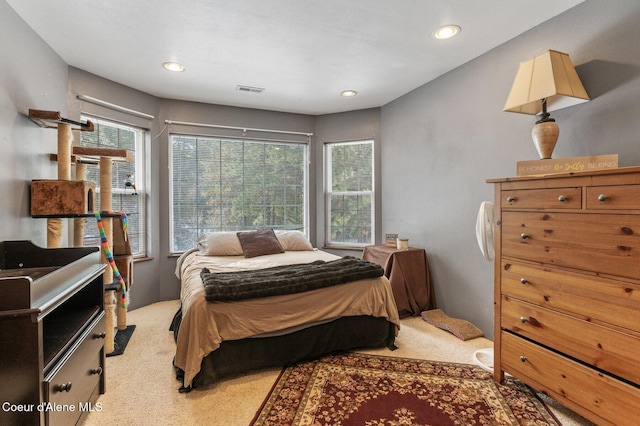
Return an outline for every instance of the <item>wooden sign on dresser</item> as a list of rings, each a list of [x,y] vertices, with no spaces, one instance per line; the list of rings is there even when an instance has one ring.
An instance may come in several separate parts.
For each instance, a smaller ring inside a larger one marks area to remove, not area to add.
[[[640,416],[640,280],[640,167],[624,167],[615,169],[539,176],[528,176],[487,180],[495,187],[495,311],[494,378],[503,382],[505,371],[597,424],[636,425]]]

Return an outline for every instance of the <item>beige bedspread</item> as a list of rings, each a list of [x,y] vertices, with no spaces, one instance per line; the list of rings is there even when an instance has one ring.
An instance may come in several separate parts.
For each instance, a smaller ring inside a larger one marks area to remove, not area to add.
[[[205,256],[196,251],[186,253],[178,260],[176,274],[181,281],[182,322],[178,333],[175,365],[184,371],[184,387],[190,386],[194,377],[200,370],[202,359],[211,352],[217,349],[223,340],[235,340],[293,330],[303,325],[311,325],[345,316],[369,315],[386,318],[400,329],[400,324],[397,309],[388,279],[383,276],[301,293],[230,302],[209,302],[205,300],[204,287],[199,274],[204,266],[212,272],[228,272],[252,269],[258,269],[288,264],[308,263],[319,259],[327,261],[337,259],[335,255],[318,250],[310,251],[292,251],[279,254],[261,256],[247,259],[242,256]]]

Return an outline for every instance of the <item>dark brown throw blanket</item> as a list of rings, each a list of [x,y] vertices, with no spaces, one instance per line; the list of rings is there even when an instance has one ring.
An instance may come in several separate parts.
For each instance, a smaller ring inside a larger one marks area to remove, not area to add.
[[[383,275],[383,270],[380,265],[350,256],[346,256],[337,260],[326,262],[321,260],[305,264],[281,266],[257,270],[219,273],[212,273],[205,267],[200,274],[205,288],[205,297],[208,302],[223,301],[233,301],[295,293],[313,290],[363,279],[379,277]]]

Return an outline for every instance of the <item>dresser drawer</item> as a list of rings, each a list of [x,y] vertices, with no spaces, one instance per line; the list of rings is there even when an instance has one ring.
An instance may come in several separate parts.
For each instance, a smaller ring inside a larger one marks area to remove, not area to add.
[[[640,210],[640,185],[614,185],[610,186],[606,186],[588,187],[586,191],[587,195],[586,204],[587,209],[592,210],[605,209],[636,210]]]
[[[502,216],[502,256],[511,257],[613,275],[638,279],[640,275],[640,216],[629,215],[564,213],[504,212]]]
[[[501,205],[504,210],[514,209],[580,209],[582,202],[582,189],[579,187],[565,187],[563,188],[539,189],[515,190],[505,190],[501,192]]]
[[[104,356],[102,351],[104,343],[103,333],[105,329],[104,311],[101,313],[80,337],[74,347],[69,351],[68,356],[60,361],[44,381],[44,401],[65,409],[59,411],[47,410],[45,414],[48,426],[76,424],[92,394],[96,394],[103,371]]]
[[[599,424],[636,425],[640,415],[640,389],[589,367],[506,332],[501,332],[502,350],[502,368],[538,391],[544,391],[557,401]]]
[[[640,333],[640,285],[615,280],[511,261],[503,260],[501,264],[501,293],[551,309],[564,311],[629,329]]]
[[[637,384],[640,385],[640,355],[637,349],[640,345],[640,341],[638,337],[595,324],[583,319],[560,313],[503,295],[502,300],[501,322],[502,328],[547,346],[552,347],[556,350]]]

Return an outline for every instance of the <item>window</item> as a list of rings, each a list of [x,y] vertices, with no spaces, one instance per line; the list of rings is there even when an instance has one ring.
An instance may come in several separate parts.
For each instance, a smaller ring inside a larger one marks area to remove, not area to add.
[[[91,120],[94,124],[95,130],[91,132],[81,132],[80,143],[83,146],[106,148],[125,149],[130,150],[135,161],[129,163],[114,160],[112,171],[112,211],[124,211],[127,215],[129,239],[134,257],[147,257],[146,218],[145,154],[146,130],[90,117],[82,117],[83,120]],[[87,220],[84,240],[86,245],[100,245],[100,237],[95,220]],[[96,184],[96,191],[100,193],[100,171],[98,166],[88,166],[86,180]],[[96,210],[101,211],[100,196],[96,196]]]
[[[307,219],[307,182],[308,146],[304,143],[271,142],[225,138],[201,137],[186,135],[171,135],[170,153],[171,175],[171,252],[176,253],[183,252],[195,246],[197,237],[208,231],[229,231],[265,228],[284,229],[299,229],[306,233]]]
[[[349,246],[358,247],[373,244],[375,232],[374,227],[374,205],[373,140],[333,143],[326,143],[325,148],[326,212],[326,246]]]

